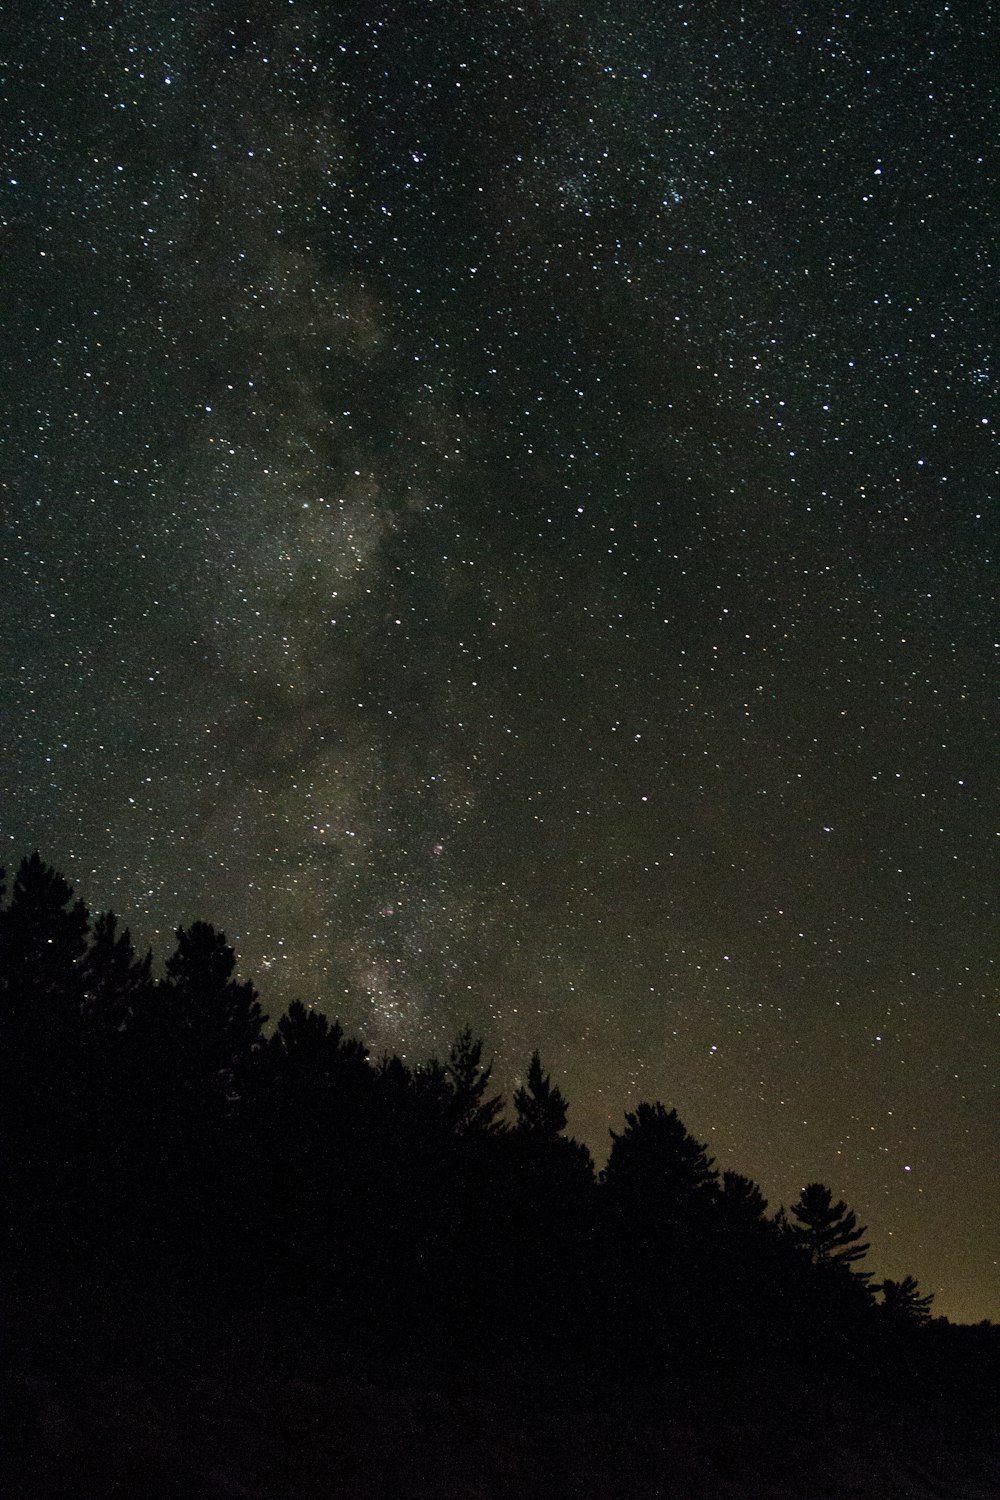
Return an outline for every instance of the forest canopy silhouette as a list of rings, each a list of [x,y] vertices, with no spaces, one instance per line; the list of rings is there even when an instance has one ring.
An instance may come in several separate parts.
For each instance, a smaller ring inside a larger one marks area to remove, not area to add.
[[[295,1000],[270,1028],[253,983],[236,978],[236,959],[223,934],[202,920],[179,930],[160,978],[111,912],[92,917],[65,879],[35,854],[23,861],[0,901],[0,1137],[6,1283],[2,1304],[17,1370],[71,1371],[82,1361],[184,1364],[238,1359],[316,1379],[343,1376],[452,1389],[489,1382],[545,1402],[603,1408],[625,1399],[646,1410],[751,1409],[766,1381],[770,1402],[840,1391],[887,1409],[976,1387],[981,1402],[996,1388],[997,1328],[961,1328],[931,1317],[931,1300],[912,1277],[882,1281],[868,1265],[864,1226],[830,1186],[810,1182],[790,1206],[771,1211],[757,1183],[719,1165],[662,1102],[643,1102],[624,1116],[603,1171],[567,1132],[567,1102],[536,1051],[509,1106],[495,1088],[482,1040],[463,1030],[445,1057],[412,1065],[391,1054],[376,1058],[317,1009]]]

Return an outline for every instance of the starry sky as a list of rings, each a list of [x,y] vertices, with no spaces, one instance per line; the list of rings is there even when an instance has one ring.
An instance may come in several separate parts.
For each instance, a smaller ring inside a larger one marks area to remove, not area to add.
[[[922,1],[874,5],[535,0],[531,3],[88,0],[9,11],[3,75],[0,548],[0,852],[9,865],[37,846],[96,910],[109,906],[162,958],[178,925],[200,917],[224,928],[273,1017],[296,995],[337,1016],[373,1048],[424,1058],[472,1023],[509,1091],[538,1046],[600,1166],[625,1107],[661,1097],[721,1162],[760,1180],[774,1208],[820,1178],[869,1222],[877,1274],[914,1274],[955,1319],[998,1317],[995,549],[993,108],[986,7]]]

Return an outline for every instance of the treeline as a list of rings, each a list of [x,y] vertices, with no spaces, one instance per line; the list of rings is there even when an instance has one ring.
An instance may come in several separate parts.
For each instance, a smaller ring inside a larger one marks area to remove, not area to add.
[[[36,855],[24,860],[0,902],[0,1156],[6,1277],[0,1294],[6,1329],[23,1361],[154,1360],[250,1359],[314,1378],[349,1371],[384,1380],[447,1386],[492,1383],[552,1402],[698,1403],[708,1392],[734,1409],[780,1391],[848,1389],[896,1401],[941,1390],[975,1364],[979,1386],[996,1376],[996,1328],[958,1329],[938,1319],[914,1279],[878,1281],[865,1265],[864,1227],[827,1186],[813,1182],[787,1211],[772,1212],[755,1182],[718,1166],[671,1109],[645,1102],[626,1116],[599,1175],[586,1147],[567,1136],[567,1102],[535,1054],[509,1108],[495,1091],[480,1040],[463,1031],[445,1059],[410,1066],[394,1055],[376,1059],[318,1011],[295,1001],[269,1031],[253,984],[235,979],[235,958],[223,935],[201,921],[181,931],[160,979],[110,913],[92,918],[65,880]]]

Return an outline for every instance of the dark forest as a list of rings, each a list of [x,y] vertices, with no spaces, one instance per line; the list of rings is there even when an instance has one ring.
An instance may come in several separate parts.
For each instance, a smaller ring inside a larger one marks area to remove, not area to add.
[[[64,1495],[639,1496],[993,1493],[1000,1330],[937,1319],[915,1279],[881,1280],[867,1261],[865,1230],[831,1184],[809,1183],[787,1207],[772,1208],[752,1179],[720,1167],[663,1102],[644,1102],[624,1115],[603,1171],[567,1132],[567,1102],[536,1052],[510,1102],[494,1091],[484,1042],[465,1029],[442,1061],[376,1057],[317,1009],[296,1001],[271,1025],[223,934],[204,921],[179,931],[160,978],[110,912],[92,917],[64,878],[35,855],[22,862],[0,905],[0,1039],[3,1215],[6,1454],[18,1500]],[[893,1463],[935,1488],[886,1489]],[[848,1449],[861,1469],[838,1474]]]

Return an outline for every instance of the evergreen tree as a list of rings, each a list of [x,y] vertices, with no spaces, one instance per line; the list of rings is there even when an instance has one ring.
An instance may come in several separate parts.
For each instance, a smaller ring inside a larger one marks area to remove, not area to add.
[[[133,1051],[135,1018],[147,1011],[153,992],[151,951],[139,960],[127,929],[118,934],[115,914],[106,912],[95,919],[89,945],[80,965],[82,1036],[82,1091],[80,1121],[92,1181],[103,1178],[106,1191],[113,1192],[112,1183],[120,1181],[120,1169],[136,1146],[140,1080],[136,1077]]]
[[[434,1056],[408,1070],[397,1058],[392,1058],[386,1078],[395,1078],[397,1085],[403,1081],[406,1097],[425,1127],[434,1131],[442,1127],[450,1131],[456,1121],[455,1091],[447,1066]]]
[[[550,1075],[542,1071],[539,1053],[535,1051],[532,1056],[528,1071],[526,1087],[518,1087],[514,1095],[518,1129],[543,1139],[555,1139],[565,1128],[567,1120],[567,1103],[559,1089],[551,1083]]]
[[[367,1051],[361,1042],[346,1038],[338,1021],[330,1022],[322,1012],[295,999],[279,1021],[274,1033],[260,1051],[251,1075],[248,1100],[254,1131],[263,1150],[273,1158],[318,1167],[319,1158],[342,1168],[346,1140],[357,1140],[370,1126],[371,1104],[376,1088],[376,1075],[369,1066]]]
[[[813,1265],[848,1267],[864,1257],[870,1247],[867,1243],[859,1243],[866,1231],[865,1227],[858,1227],[856,1216],[843,1201],[833,1202],[831,1190],[819,1182],[806,1185],[791,1211],[798,1223],[789,1226],[792,1239],[806,1252]]]
[[[42,862],[37,851],[19,865],[8,905],[0,910],[0,1114],[9,1141],[34,1134],[41,1150],[40,1132],[71,1128],[56,1125],[57,1117],[68,1120],[74,1108],[79,1082],[82,963],[87,947],[90,917],[64,877]]]
[[[611,1131],[612,1147],[602,1181],[617,1196],[640,1196],[648,1202],[657,1201],[678,1206],[698,1196],[705,1197],[714,1191],[718,1173],[705,1145],[689,1134],[673,1108],[668,1112],[660,1102],[639,1104],[634,1113],[626,1113],[626,1129],[620,1134]]]
[[[252,1055],[261,1046],[264,1017],[252,982],[234,980],[235,956],[224,935],[208,923],[197,921],[189,928],[177,930],[177,947],[166,963],[166,979],[158,986],[157,1006],[159,1028],[187,1087],[197,1092],[216,1094],[223,1101],[241,1089]]]
[[[481,1062],[483,1044],[481,1039],[474,1039],[470,1028],[466,1027],[458,1036],[452,1045],[444,1071],[450,1083],[451,1093],[450,1112],[459,1133],[494,1133],[503,1128],[497,1118],[503,1110],[504,1102],[501,1095],[485,1097],[492,1073],[492,1063],[484,1067]]]
[[[59,1029],[79,1013],[81,994],[81,963],[87,948],[89,916],[82,900],[73,901],[73,889],[53,868],[42,863],[37,851],[20,863],[8,906],[0,911],[0,1020],[10,1040],[23,1025],[33,1037],[37,1025],[46,1030]]]
[[[463,1029],[444,1060],[409,1066],[394,1056],[371,1068],[364,1048],[318,1010],[294,1001],[265,1042],[260,1004],[223,935],[203,921],[181,930],[160,984],[110,911],[91,921],[67,882],[35,855],[21,863],[7,902],[0,871],[0,1236],[7,1255],[6,1308],[31,1291],[31,1321],[52,1300],[52,1326],[75,1327],[91,1303],[104,1323],[121,1303],[122,1335],[134,1348],[156,1318],[185,1342],[198,1327],[225,1341],[233,1318],[297,1360],[306,1343],[318,1358],[380,1373],[389,1363],[443,1380],[481,1371],[484,1346],[534,1389],[587,1390],[637,1397],[745,1388],[753,1400],[762,1373],[816,1386],[898,1381],[906,1358],[916,1390],[950,1349],[948,1371],[961,1369],[965,1349],[944,1319],[930,1322],[931,1302],[912,1276],[877,1284],[855,1267],[869,1249],[855,1215],[821,1183],[809,1183],[790,1212],[769,1218],[760,1186],[736,1172],[719,1173],[708,1151],[663,1104],[640,1103],[616,1134],[598,1192],[587,1148],[566,1137],[567,1102],[535,1052],[514,1097],[515,1129],[505,1130],[480,1041]]]
[[[118,934],[116,914],[108,910],[94,920],[90,942],[81,964],[82,1013],[91,1034],[105,1036],[122,1032],[142,1005],[147,1002],[151,987],[152,950],[141,960],[136,954],[128,928]]]
[[[723,1173],[718,1199],[719,1215],[724,1225],[735,1230],[743,1230],[763,1224],[768,1202],[760,1188],[752,1179],[733,1171],[728,1170]]]
[[[367,1051],[360,1041],[346,1038],[339,1022],[332,1022],[316,1007],[306,1007],[300,1000],[293,1000],[287,1011],[279,1020],[270,1048],[291,1088],[330,1089],[341,1083],[346,1074],[368,1077]]]
[[[935,1294],[921,1295],[918,1280],[907,1274],[900,1283],[886,1278],[880,1285],[883,1312],[889,1321],[897,1326],[921,1326],[929,1322],[931,1315],[930,1310]]]

